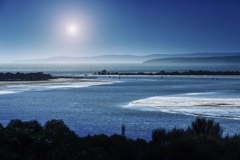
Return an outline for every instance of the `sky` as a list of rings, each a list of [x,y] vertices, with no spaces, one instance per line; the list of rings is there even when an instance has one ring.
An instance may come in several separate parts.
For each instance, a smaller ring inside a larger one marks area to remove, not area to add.
[[[197,53],[224,52],[240,52],[240,0],[135,0],[0,0],[0,62],[10,62],[16,60],[45,58],[57,56],[74,56],[78,57],[115,54],[124,55],[174,54]]]

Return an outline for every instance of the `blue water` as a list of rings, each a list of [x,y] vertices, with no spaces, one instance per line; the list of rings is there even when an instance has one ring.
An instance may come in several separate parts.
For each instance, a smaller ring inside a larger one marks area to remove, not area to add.
[[[99,134],[103,133],[109,135],[116,133],[120,134],[121,130],[121,125],[124,124],[126,128],[126,135],[130,138],[144,138],[150,141],[152,129],[161,128],[170,129],[174,127],[181,128],[186,128],[196,117],[192,115],[187,115],[179,113],[168,113],[149,108],[143,110],[136,108],[135,109],[126,107],[130,102],[141,99],[157,96],[177,96],[192,93],[206,93],[208,97],[233,98],[240,98],[240,77],[218,77],[218,80],[206,76],[202,77],[135,77],[127,77],[122,76],[121,79],[110,77],[99,77],[99,80],[103,80],[111,82],[113,84],[104,84],[86,87],[68,87],[69,84],[65,87],[58,87],[52,88],[53,84],[0,87],[0,91],[4,91],[0,96],[0,123],[5,125],[12,119],[16,119],[29,120],[36,119],[43,124],[48,120],[55,119],[63,119],[68,126],[80,136]],[[19,71],[27,72],[42,71],[57,75],[77,75],[95,72],[104,69],[111,71],[150,71],[167,70],[175,71],[191,69],[197,69],[220,70],[219,66],[207,66],[202,67],[198,66],[187,68],[191,66],[165,66],[133,64],[102,64],[92,65],[88,64],[76,65],[24,65],[2,64],[0,67],[0,72],[15,72]],[[213,119],[222,125],[226,134],[230,134],[239,133],[240,128],[239,119],[223,118],[218,118],[214,117],[207,117]],[[225,66],[225,70],[239,70],[239,66]],[[5,91],[14,91],[10,94]]]

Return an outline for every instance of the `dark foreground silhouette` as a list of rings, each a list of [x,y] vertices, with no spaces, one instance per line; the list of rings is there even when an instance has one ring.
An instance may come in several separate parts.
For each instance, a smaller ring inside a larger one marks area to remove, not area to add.
[[[122,126],[122,132],[120,136],[116,134],[111,136],[99,135],[83,137],[79,137],[65,125],[62,120],[53,120],[46,122],[44,126],[41,126],[36,120],[25,122],[18,120],[11,120],[9,124],[5,127],[0,124],[0,159],[3,160],[13,159],[22,160],[81,160],[96,160],[100,159],[107,160],[152,160],[162,159],[165,160],[216,160],[240,160],[240,135],[230,136],[222,136],[222,130],[219,124],[211,120],[207,120],[202,118],[197,118],[186,130],[173,128],[173,129],[168,131],[164,129],[157,129],[152,131],[152,140],[148,142],[142,139],[131,140],[125,137],[125,126]]]

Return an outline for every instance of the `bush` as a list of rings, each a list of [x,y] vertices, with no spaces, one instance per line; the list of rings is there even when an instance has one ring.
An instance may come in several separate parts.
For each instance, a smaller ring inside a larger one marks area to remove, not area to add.
[[[207,120],[204,118],[197,118],[193,123],[192,121],[191,127],[188,128],[189,133],[196,135],[210,135],[220,138],[222,136],[223,130],[220,126],[219,123],[216,123],[212,120]]]
[[[35,120],[26,122],[19,120],[11,120],[9,124],[4,128],[0,123],[0,159],[6,160],[10,159],[27,160],[61,160],[94,159],[96,160],[100,159],[113,160],[135,159],[140,160],[144,159],[148,160],[155,159],[188,160],[189,159],[200,160],[204,159],[217,160],[221,160],[225,159],[232,160],[236,160],[240,159],[240,135],[222,137],[222,129],[219,124],[214,122],[213,120],[208,120],[201,118],[197,118],[187,130],[179,129],[174,128],[174,129],[168,131],[164,129],[157,129],[152,131],[152,141],[148,142],[142,139],[132,140],[123,135],[114,135],[110,136],[103,135],[99,135],[83,137],[79,137],[72,131],[69,128],[62,120],[55,120],[47,121],[43,127]]]

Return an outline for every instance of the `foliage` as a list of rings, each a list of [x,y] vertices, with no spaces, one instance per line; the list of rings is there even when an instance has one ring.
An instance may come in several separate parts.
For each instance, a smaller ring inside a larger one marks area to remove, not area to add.
[[[124,136],[125,136],[125,125],[122,125],[121,131],[121,135]]]
[[[207,120],[203,118],[197,118],[196,121],[192,122],[191,126],[188,130],[192,133],[198,135],[211,135],[217,137],[221,137],[223,132],[222,128],[220,127],[219,123],[216,123],[212,120]]]
[[[25,122],[18,119],[16,120],[11,120],[9,124],[5,127],[0,124],[0,159],[3,160],[15,159],[20,160],[55,160],[53,159],[60,160],[62,159],[67,160],[83,159],[90,160],[94,159],[113,160],[131,159],[142,160],[157,159],[186,160],[190,159],[199,160],[201,159],[220,160],[226,159],[231,160],[235,160],[240,159],[240,135],[228,136],[222,137],[222,129],[218,123],[216,123],[212,120],[207,120],[203,118],[197,118],[187,130],[179,129],[175,128],[169,131],[160,128],[152,131],[152,140],[148,142],[142,139],[138,139],[134,140],[126,138],[125,133],[125,127],[123,124],[121,135],[115,134],[111,136],[107,136],[103,134],[83,137],[79,137],[65,125],[62,120],[55,120],[47,121],[42,127],[36,120]]]

